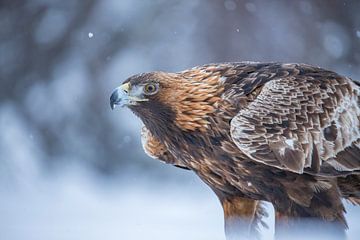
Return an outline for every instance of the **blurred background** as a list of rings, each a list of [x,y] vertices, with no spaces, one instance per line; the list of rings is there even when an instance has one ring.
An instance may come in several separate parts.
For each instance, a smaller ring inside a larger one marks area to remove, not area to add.
[[[278,1],[256,0],[190,0],[186,1],[174,0],[72,0],[0,0],[0,239],[215,239],[224,240],[222,210],[214,194],[190,172],[172,167],[151,159],[144,154],[140,141],[140,122],[126,109],[109,110],[109,96],[113,89],[132,74],[154,70],[177,71],[207,63],[229,61],[265,61],[302,62],[320,66],[360,80],[360,1],[312,0]],[[360,233],[358,222],[360,218],[360,210],[348,205],[349,239],[355,239]],[[270,217],[267,221],[271,228],[263,230],[264,239],[272,239],[273,229],[272,210],[269,206]]]

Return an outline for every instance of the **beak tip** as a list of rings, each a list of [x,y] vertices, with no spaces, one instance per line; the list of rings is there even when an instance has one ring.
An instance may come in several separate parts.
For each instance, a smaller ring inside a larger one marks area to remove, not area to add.
[[[112,110],[114,109],[116,105],[119,100],[119,95],[117,89],[116,89],[112,94],[110,98],[110,106]]]
[[[128,96],[130,89],[130,83],[126,83],[122,85],[114,90],[110,97],[110,106],[113,111],[117,105],[122,106],[120,107],[126,106],[129,102],[129,96]]]

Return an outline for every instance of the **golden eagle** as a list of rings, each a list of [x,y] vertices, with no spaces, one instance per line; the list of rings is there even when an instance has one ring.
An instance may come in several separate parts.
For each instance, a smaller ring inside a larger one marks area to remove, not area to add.
[[[130,77],[111,94],[110,102],[112,109],[116,105],[128,106],[144,123],[142,131],[143,146],[148,155],[165,162],[194,171],[215,193],[223,206],[225,221],[225,231],[228,238],[236,238],[241,235],[250,237],[255,234],[264,212],[260,201],[270,202],[275,207],[276,233],[280,236],[281,229],[290,229],[298,224],[300,219],[315,220],[332,226],[328,229],[343,234],[347,226],[344,216],[344,207],[341,200],[344,198],[355,204],[360,204],[360,89],[358,84],[350,79],[328,70],[304,64],[239,62],[231,63],[210,64],[175,73],[157,72],[144,73]]]

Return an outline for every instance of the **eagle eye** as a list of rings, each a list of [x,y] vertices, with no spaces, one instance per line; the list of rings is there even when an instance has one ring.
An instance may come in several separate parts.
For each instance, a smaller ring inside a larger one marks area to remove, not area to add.
[[[154,83],[148,83],[150,84],[146,84],[143,89],[144,89],[144,93],[148,95],[152,95],[156,93],[158,90],[158,85]]]

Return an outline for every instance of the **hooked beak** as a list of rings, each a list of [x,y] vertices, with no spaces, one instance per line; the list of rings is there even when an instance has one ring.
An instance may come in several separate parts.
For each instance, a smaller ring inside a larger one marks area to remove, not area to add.
[[[122,107],[128,104],[129,100],[129,96],[128,94],[130,90],[130,83],[126,83],[122,85],[114,90],[110,98],[110,105],[111,109],[114,109],[116,105],[120,105]]]
[[[130,83],[128,82],[115,89],[112,94],[110,98],[110,105],[111,109],[113,109],[118,105],[122,107],[124,106],[131,105],[135,105],[138,103],[136,102],[148,101],[148,99],[139,98],[138,96],[132,96],[130,95],[131,87]]]

